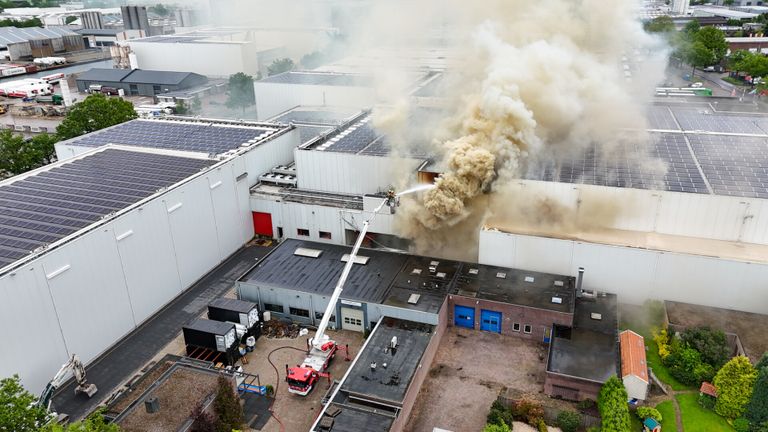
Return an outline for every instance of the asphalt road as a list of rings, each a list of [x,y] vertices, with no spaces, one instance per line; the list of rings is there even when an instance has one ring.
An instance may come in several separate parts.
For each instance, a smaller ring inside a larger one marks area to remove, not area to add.
[[[84,395],[74,395],[74,380],[70,380],[61,387],[53,399],[53,410],[59,413],[67,413],[72,421],[80,419],[91,412],[152,359],[160,350],[177,336],[182,326],[202,313],[210,301],[221,296],[234,286],[234,282],[258,260],[269,252],[271,248],[252,245],[239,250],[137,329],[116,343],[110,350],[94,361],[86,369],[87,379],[98,386],[98,393],[90,400]]]

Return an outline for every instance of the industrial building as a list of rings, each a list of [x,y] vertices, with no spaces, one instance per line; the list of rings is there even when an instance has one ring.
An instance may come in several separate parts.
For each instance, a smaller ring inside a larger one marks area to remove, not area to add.
[[[26,28],[2,27],[0,31],[0,56],[6,56],[10,61],[29,60],[35,58],[56,56],[62,53],[83,50],[85,47],[82,37],[69,29],[62,27],[39,28],[35,27]]]
[[[28,390],[38,392],[71,354],[77,354],[85,364],[92,361],[253,237],[253,228],[248,201],[248,188],[257,182],[258,173],[278,164],[290,162],[292,150],[298,143],[298,132],[294,127],[232,122],[136,120],[59,144],[59,162],[0,182],[0,285],[7,310],[0,319],[0,325],[9,328],[24,321],[39,343],[32,357],[25,342],[10,331],[0,336],[6,354],[0,362],[0,376],[19,374]],[[24,317],[37,315],[41,318],[31,321]]]
[[[276,59],[285,57],[285,50],[281,45],[265,43],[249,30],[221,28],[202,30],[172,35],[161,35],[127,41],[136,60],[131,64],[132,68],[160,70],[174,70],[182,63],[188,71],[211,77],[226,78],[238,72],[254,75],[261,74],[266,77],[268,66]]]
[[[78,91],[83,92],[87,91],[90,86],[96,84],[123,90],[126,95],[154,96],[161,94],[183,90],[207,84],[207,77],[189,72],[183,72],[131,69],[107,69],[93,68],[79,75],[76,79]]]
[[[119,42],[133,39],[147,37],[146,33],[142,30],[129,30],[115,29],[93,28],[87,27],[83,29],[75,30],[75,32],[83,36],[85,48],[104,47],[113,46]]]
[[[276,75],[254,82],[257,115],[260,120],[265,120],[298,106],[320,106],[366,108],[376,103],[376,95],[373,86],[372,77],[364,75],[306,71],[292,71]]]

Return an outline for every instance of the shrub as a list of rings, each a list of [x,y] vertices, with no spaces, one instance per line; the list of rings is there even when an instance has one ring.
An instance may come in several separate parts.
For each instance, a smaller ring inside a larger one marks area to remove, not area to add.
[[[639,407],[637,410],[637,415],[642,419],[651,418],[659,422],[663,421],[662,420],[662,416],[660,412],[656,409],[651,407]]]
[[[488,424],[483,428],[482,432],[511,432],[512,430],[513,429],[509,426],[505,424]]]
[[[590,399],[585,399],[583,400],[578,402],[577,407],[581,410],[588,410],[596,406],[596,402],[594,400]]]
[[[661,330],[653,332],[653,339],[657,345],[659,354],[662,360],[666,358],[670,353],[670,338],[667,329],[661,329]]]
[[[736,432],[750,432],[751,428],[750,423],[747,419],[743,418],[739,418],[733,421],[733,427]]]
[[[630,417],[627,403],[628,397],[627,392],[621,380],[614,375],[609,378],[601,388],[598,399],[598,406],[602,422],[602,432],[626,432],[630,430]]]
[[[556,423],[559,428],[564,432],[576,432],[581,425],[582,421],[582,417],[579,413],[570,411],[563,411],[558,414]]]
[[[269,396],[273,396],[274,394],[274,388],[271,384],[267,384],[266,386],[265,384],[266,395]]]
[[[214,401],[214,407],[217,417],[216,428],[217,432],[230,432],[234,429],[238,429],[242,426],[243,420],[243,414],[242,407],[229,379],[223,377],[219,377],[218,382],[218,388],[216,397]]]
[[[728,361],[731,351],[728,345],[726,337],[723,331],[713,329],[705,326],[703,327],[695,327],[687,329],[681,333],[681,339],[686,346],[694,349],[700,353],[702,362],[710,365],[715,369],[719,369]]]
[[[753,387],[753,391],[751,399],[746,408],[745,417],[751,422],[758,425],[764,422],[768,421],[768,366],[758,368],[758,375]]]
[[[704,394],[700,394],[699,393],[698,400],[699,405],[706,409],[713,409],[715,405],[716,399],[708,395]]]
[[[216,419],[211,413],[204,410],[202,404],[197,404],[189,416],[194,420],[189,431],[194,432],[216,432]]]
[[[739,417],[743,414],[752,394],[754,383],[757,377],[757,372],[748,359],[744,356],[737,356],[732,359],[722,367],[715,377],[713,383],[717,391],[718,397],[715,404],[715,412],[722,416],[730,419],[734,419]]]
[[[539,432],[548,432],[548,429],[546,424],[544,420],[539,418],[537,426]]]
[[[512,408],[512,414],[514,419],[523,421],[532,426],[537,426],[540,419],[543,419],[544,415],[544,410],[540,405],[532,401],[523,399],[515,403]]]
[[[671,375],[679,381],[688,385],[694,385],[701,384],[697,377],[696,370],[702,371],[702,363],[700,353],[694,349],[678,346],[674,344],[670,347],[670,352],[663,361],[668,368]]]
[[[487,417],[487,424],[503,424],[507,425],[511,427],[514,420],[511,410],[506,407],[497,400],[493,403],[490,411]]]

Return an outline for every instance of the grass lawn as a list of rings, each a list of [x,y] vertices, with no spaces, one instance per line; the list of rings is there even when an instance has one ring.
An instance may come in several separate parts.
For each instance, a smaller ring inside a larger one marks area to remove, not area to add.
[[[726,420],[718,415],[713,411],[705,409],[698,404],[697,399],[698,395],[695,393],[677,394],[676,396],[680,406],[683,426],[686,431],[728,432],[733,432],[734,430],[726,421]]]
[[[669,372],[667,368],[663,365],[658,352],[658,348],[655,342],[651,339],[645,338],[645,344],[647,348],[646,353],[646,359],[648,364],[651,368],[656,376],[663,382],[668,385],[674,390],[690,390],[694,388],[677,381]]]
[[[633,431],[638,431],[638,432],[643,430],[643,426],[642,422],[637,416],[634,412],[630,412],[630,431],[635,432]]]
[[[675,414],[674,407],[672,401],[666,401],[658,404],[655,408],[659,411],[662,416],[662,421],[661,423],[663,432],[678,432],[676,427]]]
[[[727,76],[722,78],[722,80],[737,86],[749,86],[749,85],[745,83],[745,82],[729,76]]]

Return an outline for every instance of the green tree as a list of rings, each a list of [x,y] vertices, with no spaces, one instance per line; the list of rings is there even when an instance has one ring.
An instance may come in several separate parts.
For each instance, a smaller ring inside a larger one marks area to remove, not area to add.
[[[692,67],[692,78],[696,67],[705,67],[714,64],[716,61],[715,57],[712,51],[707,48],[702,42],[696,40],[685,52],[685,59]]]
[[[628,397],[627,392],[621,380],[614,375],[609,378],[602,387],[598,397],[598,408],[601,416],[602,424],[602,432],[628,432],[630,429],[630,416],[627,403]]]
[[[669,355],[663,361],[668,368],[671,375],[679,381],[685,384],[690,385],[700,384],[699,377],[696,372],[701,373],[702,365],[700,353],[694,349],[672,343]]]
[[[17,375],[0,380],[0,421],[0,432],[34,432],[38,430],[38,426],[46,421],[47,415],[46,409],[35,405],[37,398],[23,388]]]
[[[483,428],[482,432],[512,432],[512,430],[509,425],[503,424],[488,424]]]
[[[728,48],[728,44],[726,41],[724,32],[712,26],[708,26],[700,29],[695,36],[695,40],[702,43],[711,53],[714,60],[712,63],[718,63],[723,60]]]
[[[749,56],[753,54],[746,50],[735,50],[737,51],[732,51],[730,55],[727,60],[728,67],[732,70],[738,75],[739,71],[744,71],[744,63]]]
[[[101,410],[95,412],[89,416],[83,421],[72,423],[65,426],[57,424],[49,424],[42,428],[40,432],[120,432],[121,430],[118,425],[106,422]]]
[[[240,108],[245,112],[246,108],[255,104],[255,97],[253,83],[253,77],[241,72],[239,72],[229,77],[228,94],[228,98],[225,105],[231,109]]]
[[[219,377],[218,382],[218,388],[216,397],[214,401],[214,409],[217,415],[216,428],[216,432],[230,432],[234,429],[240,429],[243,423],[243,412],[238,398],[234,391],[231,381],[224,377]]]
[[[752,394],[749,403],[747,404],[744,416],[752,423],[756,425],[761,423],[768,422],[768,365],[759,368],[757,377],[753,386]]]
[[[687,329],[682,333],[681,338],[685,345],[698,351],[701,355],[701,360],[717,369],[718,369],[728,361],[731,351],[724,332],[704,326],[702,327],[694,327]]]
[[[188,114],[190,110],[183,101],[180,100],[176,102],[174,109],[175,114],[179,114],[181,115]]]
[[[290,71],[294,69],[295,65],[292,59],[288,58],[275,59],[268,67],[267,70],[267,75],[271,76]]]
[[[100,94],[92,94],[82,101],[74,105],[57,129],[57,135],[62,139],[69,139],[127,121],[138,117],[131,102],[118,97],[110,97]]]
[[[637,410],[637,416],[643,419],[647,418],[651,418],[659,422],[663,420],[661,413],[657,409],[650,407],[639,407]]]
[[[47,164],[51,162],[55,159],[55,150],[54,145],[57,139],[54,135],[42,134],[29,139],[24,138],[22,135],[16,135],[10,129],[0,131],[0,176],[5,177],[20,174]]]
[[[646,32],[653,33],[671,33],[675,31],[675,26],[673,21],[670,16],[664,15],[655,18],[649,21],[645,22],[643,26]]]
[[[557,426],[564,432],[576,432],[581,426],[582,421],[582,417],[579,413],[571,411],[561,411],[558,415],[556,421]]]
[[[737,356],[732,359],[723,366],[718,372],[714,379],[713,383],[717,391],[718,397],[715,406],[715,411],[720,415],[729,419],[734,419],[739,417],[744,413],[745,409],[751,398],[754,383],[757,377],[757,372],[746,356]]]

